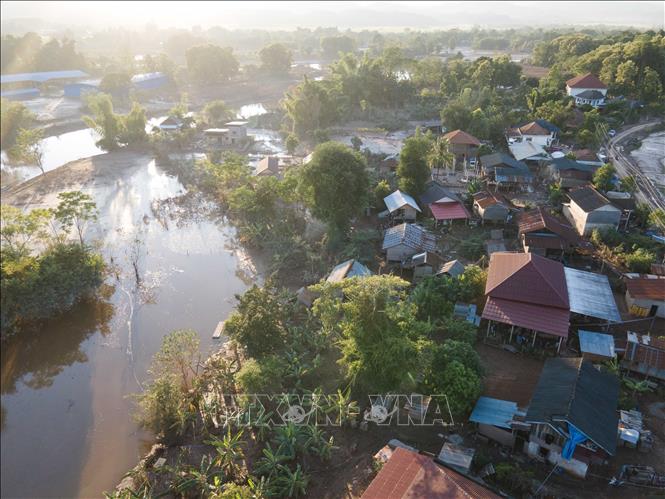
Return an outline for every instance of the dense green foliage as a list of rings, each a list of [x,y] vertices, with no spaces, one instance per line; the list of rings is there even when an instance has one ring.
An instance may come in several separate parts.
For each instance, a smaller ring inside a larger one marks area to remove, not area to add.
[[[204,124],[210,127],[220,127],[233,118],[233,113],[225,103],[223,100],[216,100],[207,103],[204,107],[201,116]]]
[[[0,145],[2,149],[8,151],[15,145],[17,136],[22,129],[26,129],[32,124],[34,117],[30,111],[21,103],[8,100],[3,98],[0,103]]]
[[[432,141],[430,137],[417,131],[416,135],[405,140],[404,144],[400,152],[400,157],[397,169],[397,175],[399,179],[399,188],[405,192],[415,196],[421,194],[425,189],[425,185],[431,175],[430,167],[428,163],[428,159],[432,146]]]
[[[327,223],[329,228],[329,233],[333,239],[345,235],[353,218],[361,214],[362,210],[367,204],[369,185],[365,159],[358,153],[340,143],[328,142],[320,145],[315,149],[311,160],[303,166],[301,176],[300,189],[314,216]]]
[[[284,74],[288,73],[291,67],[292,59],[292,53],[287,47],[279,43],[274,43],[263,48],[259,53],[262,69],[275,74]]]
[[[195,81],[206,84],[217,83],[228,79],[236,74],[239,68],[239,64],[233,53],[231,48],[224,48],[210,44],[192,47],[187,50],[185,55],[187,63],[187,67],[191,78]]]
[[[85,69],[87,65],[85,58],[77,51],[73,40],[65,38],[61,40],[50,38],[45,43],[40,36],[33,32],[29,32],[20,37],[11,35],[3,36],[0,46],[2,50],[1,59],[1,66],[2,74],[24,73],[25,72]]]
[[[83,243],[84,222],[80,217],[89,215],[95,208],[85,209],[83,215],[79,204],[72,205],[71,198],[77,193],[63,193],[68,199],[61,197],[58,208],[51,211],[39,209],[24,213],[14,207],[1,205],[1,235],[2,241],[1,266],[2,308],[0,326],[3,333],[15,333],[24,325],[50,317],[68,310],[82,300],[92,295],[103,282],[104,264],[102,258]],[[73,226],[77,226],[80,243],[66,243],[66,235]],[[50,228],[60,226],[62,231],[53,235]]]
[[[93,115],[83,117],[86,124],[101,136],[96,145],[106,150],[112,150],[124,145],[133,145],[146,143],[147,139],[145,110],[136,102],[133,103],[130,112],[126,115],[119,115],[114,112],[113,103],[109,95],[101,93],[87,96],[87,104]]]

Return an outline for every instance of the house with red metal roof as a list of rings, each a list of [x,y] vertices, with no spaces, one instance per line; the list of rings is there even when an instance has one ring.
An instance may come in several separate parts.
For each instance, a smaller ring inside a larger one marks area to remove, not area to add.
[[[434,219],[438,222],[442,222],[445,224],[451,223],[455,220],[467,220],[471,216],[459,197],[435,181],[431,181],[426,184],[426,190],[418,197],[423,206],[427,206]]]
[[[596,108],[604,106],[608,87],[595,75],[591,73],[587,73],[573,78],[566,82],[566,88],[567,94],[575,99],[575,104],[579,106],[587,104]]]
[[[360,499],[499,499],[500,496],[481,484],[445,466],[438,464],[430,457],[397,446],[387,461],[362,495]]]
[[[481,318],[488,320],[488,335],[494,322],[511,325],[511,340],[516,327],[524,333],[530,335],[534,344],[539,333],[549,339],[559,339],[559,349],[562,341],[568,337],[570,309],[566,279],[562,264],[531,253],[519,253],[497,252],[491,255],[485,292],[487,300]]]
[[[518,230],[518,237],[525,251],[548,257],[560,257],[567,252],[573,251],[580,242],[580,238],[573,227],[549,213],[541,207],[521,213],[517,218]]]

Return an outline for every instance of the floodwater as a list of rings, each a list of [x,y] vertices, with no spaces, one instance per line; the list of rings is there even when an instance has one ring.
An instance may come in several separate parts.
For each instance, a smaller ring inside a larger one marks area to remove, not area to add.
[[[237,113],[236,117],[240,119],[247,119],[251,117],[265,114],[268,112],[262,103],[255,103],[241,106]]]
[[[112,489],[152,445],[152,436],[139,428],[133,418],[134,405],[129,396],[141,390],[147,379],[149,364],[164,335],[178,328],[191,328],[199,333],[203,353],[215,347],[211,335],[218,321],[225,319],[235,306],[234,296],[261,278],[248,256],[234,244],[234,229],[203,203],[185,195],[185,190],[177,179],[168,175],[148,157],[137,166],[129,166],[117,178],[94,184],[86,191],[94,197],[100,211],[99,222],[87,232],[89,240],[98,240],[101,251],[113,267],[100,299],[80,305],[63,316],[5,342],[1,356],[2,397],[1,444],[1,497],[101,497],[103,491]],[[135,279],[134,264],[139,268],[140,282]]]
[[[79,159],[104,154],[103,150],[96,146],[95,142],[99,140],[99,136],[91,129],[84,129],[53,136],[45,137],[41,142],[43,156],[42,165],[45,171],[50,171],[69,162]],[[4,151],[1,156],[1,168],[10,179],[11,183],[24,181],[39,175],[41,171],[37,165],[15,166],[8,164]]]

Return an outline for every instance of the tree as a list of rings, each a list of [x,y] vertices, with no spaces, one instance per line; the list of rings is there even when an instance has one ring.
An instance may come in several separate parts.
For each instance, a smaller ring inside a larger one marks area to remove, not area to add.
[[[360,149],[363,143],[361,139],[359,137],[355,136],[354,135],[351,139],[351,143],[354,150],[356,151],[360,151]]]
[[[87,96],[87,104],[89,108],[93,113],[93,117],[87,116],[83,117],[84,122],[100,136],[97,145],[106,150],[112,150],[117,148],[120,135],[122,132],[122,121],[119,116],[114,113],[112,101],[108,94],[95,94]]]
[[[123,94],[129,91],[131,84],[131,76],[127,73],[111,73],[104,75],[100,83],[99,88],[101,91],[109,94],[116,95]]]
[[[649,214],[648,219],[648,224],[660,227],[661,229],[665,228],[665,210],[659,208],[659,209],[654,210]]]
[[[321,39],[322,56],[327,59],[332,59],[337,57],[339,53],[344,53],[353,52],[355,49],[355,41],[348,36],[345,35],[341,36],[335,36],[325,37]]]
[[[427,162],[430,169],[439,171],[439,169],[448,165],[454,168],[454,163],[455,157],[451,150],[449,140],[443,137],[437,137],[432,143],[427,158]]]
[[[238,72],[239,64],[233,53],[231,48],[224,48],[210,44],[192,47],[187,50],[185,56],[189,73],[192,79],[200,83],[209,84],[227,80]]]
[[[294,155],[299,144],[299,140],[295,134],[290,133],[286,138],[285,143],[286,148],[289,155]]]
[[[14,145],[19,131],[23,129],[28,129],[34,120],[33,114],[21,103],[2,98],[0,102],[0,145],[3,150],[9,151]]]
[[[269,286],[262,288],[254,285],[241,296],[236,296],[239,302],[236,311],[232,313],[225,323],[225,332],[244,349],[249,356],[258,359],[263,358],[280,350],[284,346],[286,338],[286,330],[283,323],[283,306],[276,298],[274,289]]]
[[[233,113],[223,100],[214,100],[206,104],[202,112],[203,118],[206,124],[211,127],[220,127],[233,118]]]
[[[616,73],[615,83],[619,91],[626,95],[633,96],[636,92],[636,87],[638,80],[639,69],[633,60],[628,60],[618,65]]]
[[[405,140],[403,147],[400,153],[399,163],[397,169],[397,175],[399,179],[399,188],[404,191],[412,195],[419,195],[425,190],[425,186],[431,175],[430,169],[428,165],[428,156],[431,150],[431,140],[417,130],[416,135]]]
[[[25,213],[20,209],[10,205],[3,205],[0,205],[0,241],[2,245],[2,250],[11,254],[18,258],[30,255],[38,243],[46,241],[46,228],[50,220],[51,216],[50,212],[45,209],[34,209],[29,212]]]
[[[302,167],[301,182],[300,188],[307,203],[312,210],[313,215],[328,224],[330,234],[334,238],[346,234],[353,218],[361,213],[368,201],[369,179],[366,170],[366,163],[363,156],[340,143],[326,142],[316,147],[311,160]]]
[[[450,360],[442,346],[435,353],[431,365],[426,371],[423,383],[424,387],[433,395],[445,395],[453,415],[463,416],[470,411],[481,392],[482,386],[480,378],[473,368],[466,365],[459,360]]]
[[[313,313],[321,320],[324,330],[329,334],[339,334],[341,355],[340,363],[348,380],[360,389],[369,393],[383,393],[406,388],[410,375],[415,375],[419,367],[419,358],[424,336],[429,332],[429,325],[416,321],[416,306],[404,300],[407,282],[393,276],[384,275],[367,277],[360,279],[346,279],[339,283],[323,283],[313,288],[322,295],[314,302]]]
[[[42,173],[44,173],[43,162],[43,152],[42,147],[43,133],[43,129],[22,129],[18,131],[14,144],[8,152],[9,157],[24,164],[33,164],[39,167]]]
[[[649,67],[644,68],[644,74],[642,83],[640,86],[640,92],[641,98],[648,102],[657,102],[662,99],[663,91],[663,82],[657,71]]]
[[[601,191],[605,192],[611,190],[613,187],[613,181],[616,170],[612,165],[608,163],[599,168],[595,173],[593,177],[593,184],[595,188]]]
[[[336,121],[338,113],[338,107],[322,82],[310,80],[305,76],[304,81],[293,90],[286,93],[282,104],[291,123],[291,132],[300,137],[314,137],[317,132],[330,126]]]
[[[646,274],[650,273],[651,269],[651,264],[655,262],[655,254],[644,248],[638,248],[632,253],[626,254],[625,257],[626,265],[630,272],[634,272]]]
[[[84,246],[84,232],[89,222],[97,220],[98,210],[97,212],[96,204],[88,194],[85,194],[80,191],[69,191],[58,194],[59,203],[53,211],[54,218],[60,223],[64,230],[69,231],[73,228],[75,228],[79,237],[80,245]]]
[[[123,118],[122,132],[119,136],[119,141],[129,145],[137,144],[146,142],[147,138],[146,127],[146,116],[145,109],[137,102],[133,102],[131,109],[128,115]]]
[[[375,208],[383,206],[384,198],[388,196],[392,191],[391,187],[387,180],[383,179],[378,182],[374,189],[374,206]]]
[[[280,43],[274,43],[263,48],[259,53],[263,70],[277,74],[287,74],[290,70],[292,62],[292,52],[287,47]]]
[[[560,208],[561,204],[565,199],[565,195],[561,188],[559,184],[551,184],[548,188],[549,192],[548,197],[548,202],[556,208]]]
[[[197,333],[190,329],[180,329],[170,333],[163,338],[161,348],[155,355],[149,372],[156,378],[175,377],[182,392],[187,393],[193,386],[193,382],[197,378],[201,357],[199,349],[200,341]]]
[[[635,178],[632,176],[627,176],[620,179],[620,185],[621,189],[623,192],[634,193],[637,187]]]

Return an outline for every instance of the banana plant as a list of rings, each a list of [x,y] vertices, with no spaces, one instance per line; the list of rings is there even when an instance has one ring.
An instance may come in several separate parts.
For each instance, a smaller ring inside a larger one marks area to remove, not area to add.
[[[236,477],[240,474],[241,464],[244,458],[244,453],[242,448],[243,444],[242,438],[243,434],[242,430],[234,434],[229,426],[226,434],[221,440],[217,438],[206,442],[216,448],[216,455],[213,463],[224,471],[227,476],[232,477]]]
[[[256,466],[253,471],[259,475],[265,476],[269,480],[276,476],[280,470],[280,465],[290,460],[289,456],[282,454],[278,451],[273,451],[269,443],[262,451],[263,457],[259,458],[256,463]]]
[[[280,474],[275,481],[275,483],[278,494],[284,497],[295,498],[300,497],[306,494],[306,489],[308,484],[309,478],[302,470],[299,463],[293,472],[289,467],[280,464]]]

